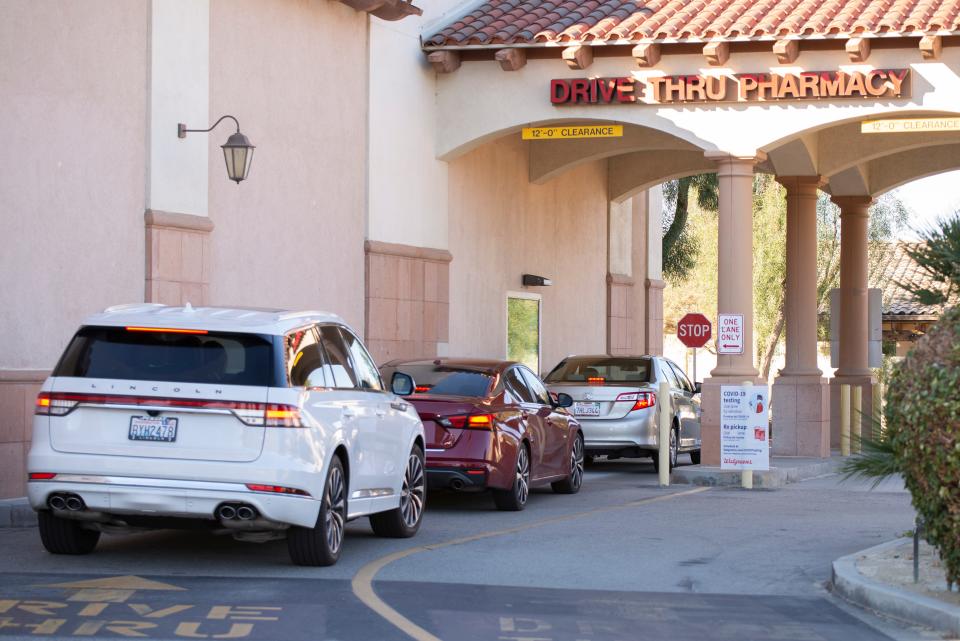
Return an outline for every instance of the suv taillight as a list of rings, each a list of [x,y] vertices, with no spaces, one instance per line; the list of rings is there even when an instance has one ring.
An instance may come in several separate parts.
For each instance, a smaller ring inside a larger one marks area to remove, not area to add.
[[[656,394],[652,392],[632,392],[620,394],[616,400],[617,402],[626,401],[633,401],[634,404],[630,411],[635,411],[650,408],[656,406]]]
[[[42,392],[36,397],[35,410],[35,415],[58,416],[63,416],[69,413],[79,404],[78,400],[69,399],[62,396],[44,392]]]
[[[300,411],[296,406],[250,402],[170,398],[100,394],[54,393],[42,392],[36,398],[35,415],[66,416],[80,404],[161,407],[173,409],[190,408],[228,410],[239,420],[247,425],[263,427],[304,427]]]

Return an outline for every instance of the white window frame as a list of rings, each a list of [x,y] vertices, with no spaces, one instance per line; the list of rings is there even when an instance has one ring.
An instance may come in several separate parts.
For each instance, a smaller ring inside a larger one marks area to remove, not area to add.
[[[504,301],[504,317],[505,321],[504,332],[504,352],[505,358],[509,359],[509,299],[514,298],[518,299],[535,300],[538,302],[538,340],[537,353],[538,365],[537,369],[542,369],[543,321],[542,323],[543,311],[543,302],[542,295],[537,293],[514,291],[507,291]],[[540,376],[540,372],[535,372],[536,376]]]

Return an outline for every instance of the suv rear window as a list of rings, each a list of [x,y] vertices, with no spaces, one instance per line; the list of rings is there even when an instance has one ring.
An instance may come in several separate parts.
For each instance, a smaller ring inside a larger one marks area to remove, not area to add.
[[[484,370],[466,368],[444,365],[435,365],[431,363],[421,364],[404,364],[396,366],[384,366],[383,371],[383,379],[389,383],[394,372],[399,371],[410,375],[414,380],[416,387],[415,394],[458,396],[483,398],[487,397],[493,380],[492,374]]]
[[[87,326],[80,329],[70,343],[54,371],[53,376],[257,386],[277,386],[273,336],[224,332],[184,333],[173,331],[137,331],[124,328]]]
[[[569,358],[562,361],[555,367],[545,379],[546,383],[570,382],[588,382],[605,384],[638,383],[651,382],[651,358],[634,358],[600,357],[598,358]]]

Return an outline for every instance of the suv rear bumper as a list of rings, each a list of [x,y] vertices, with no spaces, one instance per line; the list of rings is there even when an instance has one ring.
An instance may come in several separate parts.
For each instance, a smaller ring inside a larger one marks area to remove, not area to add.
[[[215,510],[223,503],[242,503],[254,507],[262,518],[275,523],[312,528],[316,523],[320,505],[319,500],[311,497],[277,495],[251,491],[241,484],[149,478],[63,474],[51,480],[27,482],[28,501],[35,510],[48,510],[48,498],[55,493],[67,493],[79,495],[83,500],[87,511],[119,516],[134,515],[196,519],[215,521]]]

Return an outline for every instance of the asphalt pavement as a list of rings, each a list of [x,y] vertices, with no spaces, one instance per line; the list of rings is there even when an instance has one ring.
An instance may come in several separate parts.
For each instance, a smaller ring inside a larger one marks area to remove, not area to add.
[[[933,639],[935,635],[850,607],[826,591],[832,560],[893,538],[912,528],[913,510],[900,482],[888,482],[871,492],[865,483],[843,483],[833,474],[770,491],[675,486],[661,490],[650,462],[613,461],[590,467],[580,494],[565,497],[544,489],[534,491],[525,512],[497,512],[488,495],[431,494],[421,531],[414,539],[394,540],[374,537],[365,519],[350,523],[341,562],[330,568],[299,568],[289,564],[284,541],[256,545],[196,532],[167,531],[125,536],[104,536],[94,555],[57,558],[42,551],[35,528],[0,529],[0,636],[27,638],[234,638],[288,640],[549,641],[693,640],[866,641]]]

